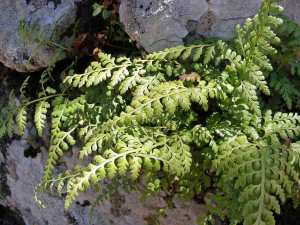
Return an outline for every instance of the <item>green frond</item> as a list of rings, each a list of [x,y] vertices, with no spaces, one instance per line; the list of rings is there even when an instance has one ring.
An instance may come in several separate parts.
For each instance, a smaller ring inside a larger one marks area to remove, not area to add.
[[[203,63],[206,64],[207,64],[214,58],[215,52],[215,46],[212,46],[208,47],[204,55],[204,59]]]
[[[100,53],[98,58],[101,58],[101,62],[92,62],[90,66],[87,68],[83,74],[76,74],[71,76],[67,76],[63,82],[78,88],[84,86],[88,87],[97,85],[108,78],[112,77],[111,84],[113,86],[117,83],[125,78],[129,74],[127,68],[127,67],[132,65],[132,63],[129,59],[122,57],[116,61],[115,58],[110,55],[104,53]]]
[[[291,111],[292,107],[292,100],[293,96],[300,96],[300,92],[298,91],[287,77],[283,75],[278,74],[274,72],[274,73],[271,74],[270,87],[271,87],[281,95],[283,99],[286,103],[287,106]]]
[[[101,149],[105,142],[108,138],[109,135],[101,133],[94,136],[94,137],[90,139],[80,151],[79,154],[79,158],[82,159],[85,157],[86,157],[92,153],[94,150],[94,152],[98,150],[100,152],[98,153],[103,152],[99,149]],[[95,131],[97,130],[92,130]]]
[[[248,82],[247,81],[243,81],[240,87],[237,88],[233,93],[235,97],[239,98],[248,105],[251,110],[258,116],[261,116],[261,110],[259,106],[258,98],[256,92],[256,87]]]
[[[31,77],[29,76],[28,76],[23,83],[20,89],[21,97],[22,104],[23,103],[27,102],[25,94],[25,90],[27,87],[29,78]]]
[[[111,179],[117,175],[124,176],[129,169],[131,177],[134,181],[138,177],[143,163],[146,169],[146,170],[153,169],[155,165],[159,165],[157,171],[161,168],[158,162],[163,162],[163,168],[164,172],[175,173],[178,177],[190,171],[191,161],[191,155],[189,147],[184,143],[189,142],[188,139],[171,139],[170,141],[162,139],[162,140],[154,145],[144,145],[136,138],[130,135],[126,134],[121,136],[116,144],[114,149],[108,149],[103,152],[103,154],[95,156],[93,163],[89,164],[86,168],[82,170],[81,176],[76,178],[67,194],[67,198],[65,204],[65,210],[67,210],[70,205],[78,195],[78,192],[84,192],[89,187],[91,183],[96,184],[107,176]]]
[[[0,129],[0,138],[2,138],[6,133],[6,123],[3,121],[1,121],[0,126],[1,124]]]
[[[270,95],[270,91],[268,86],[267,85],[267,81],[266,83],[265,78],[263,74],[256,65],[251,65],[251,70],[250,68],[245,76],[245,80],[256,86],[257,88],[265,94],[268,95]]]
[[[300,35],[297,24],[284,17],[275,17],[284,10],[279,6],[273,5],[271,0],[263,0],[259,13],[236,27],[236,35],[233,41],[223,41],[214,38],[196,42],[186,46],[177,46],[139,58],[117,57],[103,53],[99,53],[99,61],[93,63],[81,74],[63,72],[64,81],[61,85],[62,94],[48,84],[60,52],[56,53],[49,68],[43,72],[40,81],[41,89],[36,100],[30,101],[25,98],[25,89],[28,82],[28,77],[21,88],[21,106],[11,91],[8,108],[2,109],[0,123],[0,137],[7,133],[13,135],[14,115],[21,135],[26,125],[26,109],[33,103],[36,107],[34,120],[40,137],[46,121],[47,110],[50,109],[49,98],[55,98],[51,103],[51,144],[42,182],[35,190],[35,199],[42,204],[36,195],[38,191],[66,193],[65,210],[74,202],[81,192],[85,192],[93,184],[98,192],[100,184],[102,189],[91,211],[102,201],[117,196],[121,187],[126,191],[137,189],[142,191],[142,201],[163,191],[167,192],[166,204],[172,208],[172,198],[187,200],[200,196],[202,189],[208,188],[216,193],[207,195],[211,204],[206,206],[209,211],[201,224],[214,223],[214,213],[222,219],[229,215],[231,224],[258,225],[275,225],[273,213],[280,213],[280,205],[288,198],[298,197],[292,183],[299,177],[300,149],[299,139],[300,131],[300,115],[287,111],[300,106],[298,83],[290,76],[300,71],[298,50],[288,44],[290,40],[296,40]],[[77,139],[82,147],[78,152],[79,160],[94,158],[84,166],[78,165],[72,170],[68,170],[53,177],[53,173],[60,157],[75,144]],[[145,185],[139,185],[140,179],[144,179]],[[274,67],[277,72],[271,73]],[[99,182],[106,178],[107,182]]]
[[[277,112],[271,120],[271,111],[272,110],[267,110],[265,114],[266,115],[270,115],[269,117],[264,117],[265,122],[262,128],[263,129],[265,134],[264,137],[268,137],[273,142],[281,143],[280,142],[278,138],[285,140],[289,138],[294,139],[300,134],[299,126],[296,125],[300,122],[300,116],[296,113],[297,114],[289,113],[290,114],[285,113]],[[277,133],[277,136],[272,135]]]
[[[64,99],[60,96],[53,100],[52,105],[54,106],[52,114],[52,127],[51,131],[52,135],[56,135],[55,134],[60,132],[61,130],[61,128],[60,127],[63,121],[66,121],[67,117],[65,114],[65,111],[67,108],[69,101]]]
[[[35,112],[34,120],[38,133],[38,134],[41,138],[43,130],[45,124],[47,109],[50,108],[50,104],[44,100],[42,100],[36,105]]]
[[[165,49],[164,51],[160,51],[156,53],[149,54],[146,58],[150,60],[165,60],[163,59],[170,60],[176,60],[180,58],[180,55],[183,61],[187,60],[191,57],[192,57],[194,62],[198,61],[203,53],[203,48],[208,47],[206,51],[205,50],[205,61],[209,62],[211,57],[213,57],[214,51],[214,46],[212,46],[205,44],[201,44],[197,45],[191,44],[193,45],[185,46],[179,46]]]
[[[68,132],[66,132],[62,131],[56,134],[53,134],[51,138],[51,145],[49,151],[48,159],[45,168],[43,180],[45,182],[51,180],[51,176],[55,168],[54,167],[57,163],[58,159],[63,156],[63,151],[69,150],[69,146],[74,145],[76,142],[72,135],[71,134],[77,127],[78,126],[73,126],[75,127],[70,128]]]
[[[15,96],[15,91],[14,90],[10,90],[12,91],[10,92],[8,102],[11,107],[14,108],[16,105],[14,100]]]
[[[166,81],[163,76],[161,76],[157,75],[157,76],[146,77],[141,79],[140,83],[136,88],[134,92],[134,96],[143,96],[149,94],[149,92],[153,90],[155,86],[156,86],[160,83]]]
[[[124,94],[125,93],[129,90],[137,86],[141,81],[141,77],[139,75],[139,71],[134,71],[131,76],[125,79],[121,84],[119,88],[120,94]]]
[[[25,106],[21,108],[20,109],[18,113],[17,112],[16,120],[20,136],[21,134],[21,137],[24,133],[24,130],[26,126],[27,122],[27,115],[26,108]]]
[[[299,136],[299,126],[295,127],[300,118],[297,114],[276,114],[273,118],[270,110],[264,114],[264,135],[260,136],[258,132],[253,140],[256,142],[252,144],[244,133],[237,134],[234,138],[222,143],[219,147],[221,154],[214,163],[218,173],[222,173],[227,181],[233,182],[234,188],[242,190],[239,196],[239,202],[244,203],[242,214],[244,218],[244,224],[276,224],[272,212],[280,213],[280,208],[279,203],[275,196],[278,196],[283,203],[287,193],[291,193],[291,188],[293,185],[293,180],[297,180],[298,174],[295,170],[292,162],[299,160],[299,155],[295,153],[292,149],[285,145],[281,144],[279,140],[274,138],[268,139],[272,134],[278,132],[277,125],[296,128],[296,135]],[[279,138],[286,140],[289,136],[283,136],[279,133]]]

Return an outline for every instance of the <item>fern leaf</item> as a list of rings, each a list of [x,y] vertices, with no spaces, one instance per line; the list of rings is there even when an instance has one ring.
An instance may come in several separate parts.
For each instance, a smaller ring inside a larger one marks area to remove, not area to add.
[[[12,114],[8,117],[6,126],[7,132],[9,137],[12,138],[13,134],[13,130],[14,124],[13,114]]]
[[[253,85],[245,81],[244,81],[241,86],[237,89],[235,91],[234,95],[241,98],[249,107],[252,111],[254,111],[257,116],[261,116],[261,111],[259,105],[258,98],[256,92],[256,87]]]
[[[175,60],[179,59],[180,56],[182,56],[182,60],[184,61],[188,60],[192,55],[193,57],[193,61],[198,61],[202,53],[203,46],[204,47],[208,47],[207,51],[208,51],[212,52],[209,54],[212,54],[214,50],[211,49],[210,45],[200,44],[199,45],[179,46],[165,49],[164,51],[159,51],[161,52],[149,54],[146,58],[150,60],[162,60],[166,59],[171,60]],[[195,51],[193,55],[193,50]]]
[[[262,72],[254,65],[252,65],[252,67],[246,75],[245,78],[245,80],[253,84],[254,85],[265,94],[268,95],[270,95],[270,91],[268,87]]]
[[[113,87],[121,81],[125,79],[125,77],[129,75],[129,73],[127,69],[127,64],[123,65],[125,66],[118,68],[115,72],[114,70],[113,75],[109,84],[109,85]]]
[[[0,138],[1,138],[5,135],[7,130],[6,127],[6,121],[2,121],[0,124]]]
[[[296,89],[294,86],[286,76],[282,75],[279,75],[275,72],[271,74],[270,86],[274,88],[282,97],[286,103],[287,106],[291,111],[292,107],[292,97],[295,96],[300,96],[300,92],[296,90]]]
[[[21,97],[22,104],[23,103],[27,102],[25,94],[25,90],[23,89],[26,89],[28,84],[28,79],[29,81],[30,76],[28,76],[23,83],[20,89]]]
[[[119,88],[120,94],[124,94],[126,92],[130,89],[131,89],[139,84],[141,80],[141,76],[140,78],[139,73],[140,72],[136,71],[131,74],[133,75],[129,77],[124,80],[124,82],[122,82]]]
[[[265,135],[261,137],[257,133],[255,138],[257,141],[255,144],[251,143],[245,135],[241,133],[236,135],[233,139],[222,143],[220,146],[221,154],[214,163],[221,164],[221,168],[217,166],[219,173],[226,171],[225,179],[234,183],[234,188],[243,190],[239,196],[239,202],[244,203],[242,214],[244,218],[244,224],[248,225],[253,224],[263,224],[267,223],[275,225],[275,221],[271,209],[280,214],[279,202],[274,195],[278,196],[281,201],[285,202],[286,194],[291,192],[291,188],[293,184],[293,180],[297,180],[298,175],[293,166],[291,161],[298,160],[299,155],[295,156],[293,150],[284,145],[282,145],[278,139],[270,138],[272,134],[277,132],[278,125],[283,126],[283,121],[292,121],[286,126],[291,126],[299,121],[299,115],[275,114],[273,119],[270,110],[264,114],[264,123]],[[299,131],[296,133],[299,135]]]
[[[68,150],[70,145],[74,145],[76,142],[72,136],[71,137],[71,133],[78,127],[76,126],[72,128],[67,132],[62,131],[52,136],[51,141],[51,146],[50,146],[48,159],[45,168],[43,180],[45,182],[51,180],[51,176],[54,170],[54,166],[56,165],[59,158],[63,155],[63,151],[64,151]]]
[[[67,108],[69,102],[68,100],[64,100],[62,97],[59,97],[53,101],[59,101],[60,103],[58,104],[54,102],[52,102],[52,106],[53,104],[54,106],[52,114],[52,129],[51,131],[52,135],[53,135],[60,132],[61,131],[60,127],[63,121],[65,121],[67,117],[64,115]]]
[[[19,134],[22,136],[24,134],[24,130],[26,126],[27,122],[27,115],[26,108],[25,106],[21,108],[20,109],[18,113],[17,112],[16,121],[18,126]]]
[[[208,47],[206,51],[204,56],[204,60],[203,62],[205,65],[209,63],[214,57],[215,53],[215,47],[213,46],[209,46],[211,47]]]
[[[193,62],[197,62],[200,58],[202,54],[203,50],[203,47],[205,46],[200,46],[198,49],[197,47],[194,53],[193,60]]]
[[[36,105],[34,121],[38,132],[38,134],[41,138],[43,130],[45,124],[47,109],[50,108],[50,104],[44,100],[42,101],[41,101]]]

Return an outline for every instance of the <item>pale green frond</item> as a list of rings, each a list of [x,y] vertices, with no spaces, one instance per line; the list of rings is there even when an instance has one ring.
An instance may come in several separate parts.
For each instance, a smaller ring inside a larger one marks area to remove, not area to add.
[[[41,138],[43,130],[43,129],[45,125],[46,120],[46,116],[48,108],[50,108],[50,104],[44,100],[42,100],[36,105],[35,112],[34,120],[38,133],[38,134]]]

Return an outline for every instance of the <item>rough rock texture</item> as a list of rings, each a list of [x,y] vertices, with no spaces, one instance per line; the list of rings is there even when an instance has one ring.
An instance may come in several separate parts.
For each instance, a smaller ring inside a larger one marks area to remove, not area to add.
[[[286,14],[292,18],[295,21],[299,24],[300,24],[300,1],[298,0],[283,0],[283,2],[279,5],[282,5],[285,9],[285,14]]]
[[[155,0],[123,0],[120,9],[120,18],[125,27],[126,31],[132,39],[136,41],[148,52],[163,50],[165,48],[183,44],[185,40],[189,42],[193,39],[199,39],[205,37],[219,37],[225,39],[229,39],[233,37],[236,24],[244,22],[246,18],[253,16],[258,12],[262,0],[252,0],[248,1],[242,0]],[[285,0],[280,4],[286,8],[285,12],[291,16],[298,22],[300,22],[300,0]]]
[[[8,67],[15,69],[20,72],[35,71],[46,67],[50,64],[50,60],[54,52],[53,46],[52,48],[43,47],[35,56],[32,63],[28,63],[28,60],[37,44],[34,44],[26,46],[18,42],[18,30],[19,21],[25,21],[39,25],[41,27],[47,27],[43,37],[47,38],[51,37],[55,22],[63,15],[65,15],[58,24],[57,37],[60,37],[61,42],[67,42],[67,39],[61,40],[64,38],[59,36],[64,33],[69,26],[74,23],[76,15],[76,9],[75,0],[0,0],[0,10],[1,14],[0,19],[0,61],[4,63]],[[61,58],[65,57],[61,54]]]

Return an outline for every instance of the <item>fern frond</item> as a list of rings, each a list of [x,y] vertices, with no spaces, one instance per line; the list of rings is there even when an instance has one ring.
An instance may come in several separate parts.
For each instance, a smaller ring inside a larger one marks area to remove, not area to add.
[[[300,92],[298,91],[287,77],[283,75],[279,75],[275,72],[271,74],[270,86],[276,91],[280,94],[286,103],[287,106],[291,111],[292,107],[292,97],[296,95],[296,96],[300,96]]]
[[[292,163],[295,159],[299,161],[299,155],[295,155],[294,151],[285,145],[282,145],[278,139],[269,139],[270,135],[277,132],[277,125],[283,125],[290,126],[299,122],[299,115],[277,114],[272,119],[271,111],[267,111],[264,117],[265,122],[263,128],[265,131],[265,135],[261,137],[257,134],[256,143],[251,143],[242,132],[229,141],[227,141],[220,145],[221,154],[214,163],[221,165],[216,172],[221,173],[225,173],[225,179],[234,183],[234,188],[243,190],[239,196],[239,202],[244,203],[242,214],[244,218],[244,224],[248,225],[253,224],[276,224],[271,209],[279,214],[280,212],[279,202],[274,195],[278,196],[281,201],[285,202],[286,194],[291,192],[291,188],[293,184],[293,180],[297,180],[298,176]],[[299,136],[299,125],[296,129]],[[291,123],[286,124],[287,120]],[[287,137],[280,137],[284,139]]]
[[[203,62],[204,64],[208,64],[214,57],[215,53],[215,47],[213,46],[209,47],[208,47],[206,51],[204,56],[204,60]]]
[[[203,48],[207,47],[207,50],[205,51],[204,60],[208,63],[215,53],[214,49],[216,47],[205,44],[201,44],[197,45],[191,44],[193,45],[185,46],[179,46],[165,49],[164,51],[160,51],[156,53],[149,54],[146,58],[150,60],[165,60],[163,59],[172,60],[176,60],[180,58],[180,55],[183,61],[187,60],[191,57],[193,57],[193,61],[195,62],[199,60],[203,52]]]
[[[60,127],[62,123],[62,122],[66,121],[67,117],[68,116],[64,115],[68,105],[69,101],[64,99],[60,96],[53,100],[52,105],[54,106],[52,114],[52,129],[51,131],[52,135],[56,135],[55,134],[60,132],[61,131]]]
[[[30,76],[28,76],[23,83],[20,89],[21,97],[22,104],[23,103],[27,102],[25,94],[25,90],[23,89],[26,89],[28,84],[28,79],[29,81]]]
[[[188,172],[190,170],[191,158],[190,150],[186,145],[178,144],[176,139],[171,139],[170,141],[162,139],[161,141],[153,145],[144,145],[136,138],[130,135],[126,134],[120,137],[114,150],[110,149],[104,151],[102,155],[98,155],[94,158],[94,162],[83,170],[80,178],[79,176],[72,185],[71,189],[67,194],[67,198],[65,204],[65,209],[67,210],[69,206],[78,195],[78,191],[83,192],[90,186],[90,183],[96,184],[107,176],[111,179],[116,176],[117,173],[123,177],[128,169],[131,173],[131,177],[134,181],[138,177],[143,164],[148,171],[151,167],[153,169],[153,165],[158,165],[158,171],[160,167],[158,162],[162,162],[164,171],[173,173],[175,171],[178,176]],[[179,158],[184,158],[186,162],[182,162]]]
[[[15,96],[15,91],[13,90],[12,89],[9,95],[8,104],[9,104],[11,108],[15,108],[16,106],[16,104],[14,100]]]
[[[139,75],[139,71],[134,71],[131,76],[125,79],[121,84],[119,88],[120,94],[122,94],[126,93],[126,92],[134,87],[135,87],[140,83],[142,79]]]
[[[10,115],[7,119],[6,127],[7,133],[10,138],[12,138],[13,134],[13,130],[14,124],[15,123],[13,118],[14,114],[10,114]]]
[[[266,83],[265,78],[263,74],[260,70],[260,68],[255,65],[251,65],[251,67],[248,71],[244,78],[247,81],[254,85],[261,91],[265,94],[268,95],[270,95],[270,91],[268,86],[267,85],[267,81]]]
[[[68,132],[66,132],[62,131],[58,133],[53,135],[51,139],[51,146],[50,146],[48,159],[45,168],[43,180],[45,182],[51,180],[51,176],[54,170],[54,166],[56,165],[59,158],[60,157],[62,157],[64,151],[68,150],[70,145],[74,145],[76,142],[71,134],[77,127],[78,126],[73,126],[75,127],[70,128]]]
[[[18,113],[17,112],[16,121],[18,126],[19,134],[22,136],[24,134],[24,130],[26,126],[27,122],[27,116],[26,107],[24,106],[25,107],[21,107]]]
[[[88,87],[93,85],[97,85],[101,82],[112,76],[113,84],[115,84],[120,77],[128,75],[128,72],[127,67],[133,64],[132,63],[129,59],[123,58],[119,58],[117,61],[117,65],[115,58],[110,55],[104,53],[100,53],[102,54],[99,54],[99,58],[101,58],[101,62],[94,62],[87,68],[83,74],[68,76],[65,78],[64,83],[68,83],[74,87],[80,87],[84,86],[84,85]]]
[[[5,121],[0,121],[0,138],[2,138],[6,133],[6,125]]]
[[[254,111],[257,116],[261,116],[261,111],[259,105],[258,98],[256,92],[256,87],[248,82],[247,81],[243,81],[240,87],[235,90],[234,92],[234,96],[235,96],[242,99],[242,101],[246,103],[252,111]]]
[[[44,100],[41,100],[36,106],[35,111],[35,115],[34,120],[38,133],[38,134],[41,138],[43,130],[45,124],[47,109],[50,108],[50,104]]]
[[[162,76],[157,75],[157,76],[146,77],[141,79],[140,83],[136,88],[134,92],[134,96],[143,96],[149,94],[149,92],[153,90],[155,86],[156,86],[160,83],[166,81],[164,77]]]

